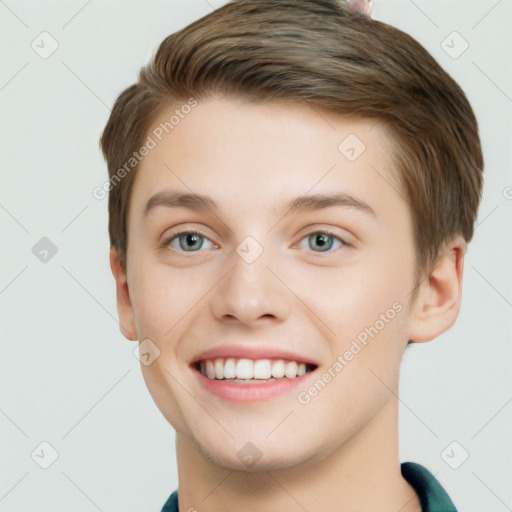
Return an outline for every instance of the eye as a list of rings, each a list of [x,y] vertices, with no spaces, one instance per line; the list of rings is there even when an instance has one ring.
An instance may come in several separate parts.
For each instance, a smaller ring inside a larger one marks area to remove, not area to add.
[[[308,235],[301,240],[300,247],[303,248],[302,242],[303,244],[304,240],[307,244],[307,248],[311,249],[315,252],[326,252],[331,251],[332,248],[336,249],[344,245],[348,245],[342,240],[338,237],[330,233],[321,231],[319,232],[315,232]]]
[[[162,245],[165,246],[170,246],[178,251],[193,252],[198,252],[202,249],[211,249],[214,245],[212,241],[200,233],[192,231],[184,231],[176,234],[164,241]]]

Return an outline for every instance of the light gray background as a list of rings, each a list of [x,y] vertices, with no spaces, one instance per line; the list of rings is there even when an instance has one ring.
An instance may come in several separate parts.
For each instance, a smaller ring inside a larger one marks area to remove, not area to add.
[[[226,2],[218,1],[30,1],[0,0],[2,63],[0,72],[1,146],[0,220],[2,229],[0,280],[0,301],[2,340],[0,403],[1,452],[0,511],[157,511],[177,485],[174,433],[151,400],[132,350],[138,345],[123,338],[118,329],[113,278],[108,264],[107,201],[94,199],[92,189],[104,183],[108,174],[98,149],[98,139],[116,96],[136,79],[137,72],[164,37]],[[461,511],[503,512],[512,509],[512,388],[511,384],[512,234],[511,120],[512,116],[512,1],[376,0],[372,17],[393,24],[417,38],[464,88],[479,120],[485,159],[485,189],[474,240],[470,245],[465,265],[464,298],[458,324],[435,341],[408,349],[401,369],[401,459],[423,463],[442,482]],[[37,37],[46,30],[60,45],[53,54],[44,60],[31,47],[31,42],[50,48]],[[44,264],[31,250],[43,236],[49,238],[59,251]],[[39,444],[46,441],[58,452],[58,458],[45,470],[38,464],[51,462],[51,449]],[[450,467],[461,462],[464,449],[470,455],[457,470]],[[465,42],[470,46],[456,59]]]

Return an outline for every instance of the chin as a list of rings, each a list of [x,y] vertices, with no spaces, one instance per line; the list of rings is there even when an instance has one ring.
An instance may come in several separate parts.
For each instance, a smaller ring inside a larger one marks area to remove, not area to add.
[[[291,468],[305,463],[312,460],[309,451],[305,451],[304,442],[298,440],[295,447],[289,446],[283,446],[281,442],[278,449],[271,443],[263,441],[258,441],[254,442],[233,440],[233,443],[213,443],[208,446],[199,445],[199,448],[204,457],[214,464],[223,468],[236,471],[244,471],[250,473],[260,473]]]

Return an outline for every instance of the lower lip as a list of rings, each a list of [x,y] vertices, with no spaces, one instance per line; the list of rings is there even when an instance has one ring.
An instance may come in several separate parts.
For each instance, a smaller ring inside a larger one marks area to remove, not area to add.
[[[193,368],[194,373],[196,374],[200,384],[209,392],[219,397],[236,402],[241,402],[264,401],[291,391],[304,382],[315,370],[294,378],[285,378],[279,379],[273,382],[255,383],[247,383],[247,384],[227,382],[222,380],[211,379],[205,376],[198,370]]]

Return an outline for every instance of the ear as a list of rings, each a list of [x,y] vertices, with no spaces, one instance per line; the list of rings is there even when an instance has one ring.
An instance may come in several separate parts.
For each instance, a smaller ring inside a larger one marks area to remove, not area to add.
[[[133,310],[129,293],[126,270],[120,263],[118,250],[115,248],[111,248],[110,253],[110,264],[112,272],[116,282],[116,290],[117,308],[121,333],[129,340],[134,341],[138,340],[138,337],[135,323]]]
[[[462,293],[462,283],[464,256],[466,248],[465,242],[461,237],[457,236],[446,246],[434,267],[419,285],[418,293],[412,308],[412,312],[409,340],[413,342],[426,342],[435,338],[450,328],[454,323],[458,315],[461,303]]]

